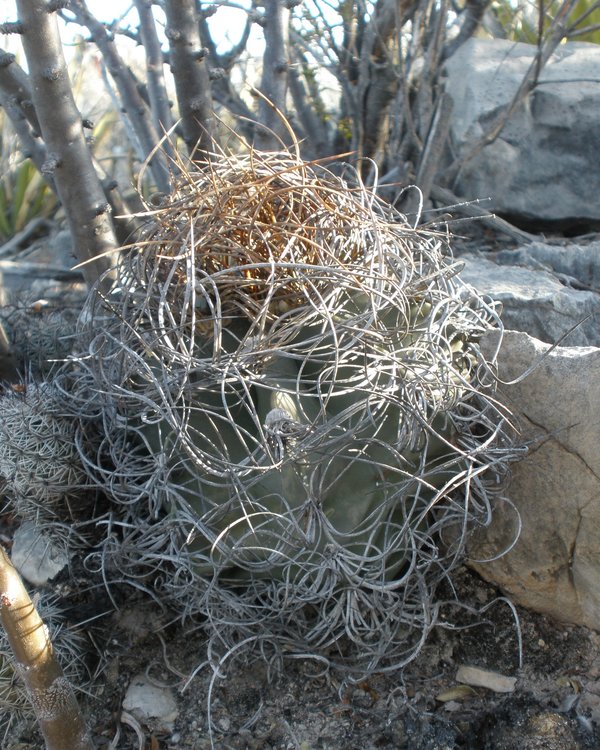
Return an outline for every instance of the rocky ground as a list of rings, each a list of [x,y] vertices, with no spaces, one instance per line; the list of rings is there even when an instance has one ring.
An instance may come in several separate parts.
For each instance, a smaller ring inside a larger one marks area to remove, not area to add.
[[[92,633],[111,634],[102,644],[102,673],[92,694],[81,695],[97,750],[396,750],[591,750],[600,747],[600,635],[518,609],[518,626],[509,607],[502,599],[485,609],[499,594],[465,567],[454,577],[458,595],[475,610],[487,610],[479,617],[454,612],[455,628],[435,627],[418,659],[401,673],[377,674],[356,685],[343,684],[335,674],[318,674],[320,665],[300,660],[285,662],[281,671],[258,662],[231,661],[217,680],[207,666],[201,667],[207,656],[203,632],[187,633],[165,625],[164,618],[146,603],[129,604],[94,627]],[[5,750],[41,750],[43,745],[32,724],[25,722],[14,729]],[[467,666],[481,668],[487,687],[468,685],[456,679]],[[131,685],[146,682],[141,701],[146,712],[161,715],[143,719],[132,695]],[[519,639],[523,665],[519,667]]]
[[[378,674],[357,685],[342,685],[335,675],[315,676],[320,666],[300,661],[285,663],[282,672],[269,674],[265,665],[232,663],[208,697],[211,673],[207,667],[181,692],[182,683],[204,657],[202,635],[192,639],[174,636],[167,649],[170,667],[165,664],[157,638],[151,634],[132,649],[128,644],[132,633],[119,629],[117,639],[123,652],[109,664],[107,686],[97,729],[105,722],[105,738],[111,738],[121,696],[132,675],[146,666],[148,653],[155,653],[156,665],[151,674],[159,684],[170,684],[179,712],[172,731],[161,731],[160,722],[155,725],[154,745],[150,728],[144,729],[146,746],[138,745],[129,727],[121,725],[122,741],[115,747],[178,748],[237,750],[455,750],[568,750],[600,748],[600,636],[584,629],[565,626],[519,609],[518,627],[508,606],[500,600],[480,617],[487,621],[464,630],[436,628],[418,659],[402,673]],[[499,594],[465,568],[455,579],[461,599],[475,608],[482,609]],[[456,680],[458,670],[466,665],[489,670],[489,688],[463,685]],[[516,678],[513,692],[501,693],[499,675]],[[465,614],[456,624],[471,625],[478,618]],[[209,708],[214,731],[212,741],[208,729]],[[522,641],[522,667],[519,667],[519,634]],[[108,705],[114,706],[111,716],[106,715]]]

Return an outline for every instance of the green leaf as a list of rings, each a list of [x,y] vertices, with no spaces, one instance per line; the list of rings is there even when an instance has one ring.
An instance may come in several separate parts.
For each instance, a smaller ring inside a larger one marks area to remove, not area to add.
[[[0,232],[6,240],[13,235],[9,214],[8,202],[4,183],[0,183]]]

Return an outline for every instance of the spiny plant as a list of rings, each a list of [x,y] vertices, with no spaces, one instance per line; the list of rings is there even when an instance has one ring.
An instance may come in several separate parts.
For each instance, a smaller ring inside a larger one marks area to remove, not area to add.
[[[19,149],[16,135],[12,132],[4,111],[0,111],[0,241],[9,239],[24,228],[31,219],[51,216],[58,209],[58,202],[51,188],[33,164]]]
[[[0,322],[3,328],[17,367],[21,373],[28,373],[38,378],[50,375],[51,371],[56,368],[56,362],[65,358],[71,352],[78,314],[76,308],[63,305],[59,306],[41,301],[28,305],[11,305],[0,308]]]
[[[21,519],[35,522],[38,527],[47,527],[55,538],[68,536],[70,532],[68,524],[74,517],[74,502],[86,487],[87,478],[75,444],[76,431],[72,419],[61,415],[59,393],[51,382],[27,381],[20,385],[8,388],[0,398],[0,475],[3,479],[3,493],[9,509]]]
[[[206,617],[214,660],[256,645],[262,654],[312,656],[356,677],[378,669],[396,669],[415,657],[440,613],[435,589],[462,559],[469,530],[489,521],[511,449],[502,409],[494,401],[492,365],[484,360],[477,341],[489,328],[502,328],[495,307],[460,282],[442,234],[413,227],[349,172],[342,178],[319,163],[305,163],[296,154],[250,152],[245,155],[218,155],[200,168],[181,165],[177,189],[157,208],[147,207],[145,237],[123,255],[111,294],[91,294],[82,316],[77,340],[86,344],[69,361],[55,383],[63,392],[63,406],[78,423],[77,445],[90,480],[109,497],[114,510],[106,539],[96,556],[105,576],[145,585],[188,617]],[[89,429],[99,440],[90,451]]]
[[[0,722],[0,728],[8,732],[20,712],[22,704],[18,689],[12,679],[15,671],[24,683],[32,715],[36,718],[44,738],[46,750],[91,750],[92,745],[67,672],[61,666],[51,635],[68,646],[68,652],[63,655],[71,658],[67,668],[72,675],[80,663],[76,647],[77,639],[58,638],[59,632],[53,632],[44,623],[36,606],[30,597],[18,573],[10,561],[4,548],[0,545],[0,618],[2,633],[0,637],[0,658],[1,672],[4,683],[0,685],[1,696],[9,702]],[[13,676],[10,669],[13,665]]]
[[[36,598],[35,605],[48,631],[48,637],[52,643],[58,662],[62,665],[66,677],[73,684],[81,688],[89,681],[84,656],[86,649],[84,638],[81,633],[66,625],[64,614],[54,597],[45,593]],[[35,712],[14,660],[14,656],[5,629],[0,627],[0,739],[4,745],[20,722],[34,723],[35,719]]]

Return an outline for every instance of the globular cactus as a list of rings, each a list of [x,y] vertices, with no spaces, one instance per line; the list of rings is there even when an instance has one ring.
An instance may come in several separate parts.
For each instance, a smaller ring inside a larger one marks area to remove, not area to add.
[[[187,172],[164,206],[149,210],[146,236],[122,260],[119,285],[107,298],[91,295],[79,336],[88,343],[66,373],[78,412],[102,422],[102,449],[81,455],[91,477],[122,510],[122,542],[109,539],[116,569],[149,579],[184,615],[206,614],[214,642],[233,649],[242,641],[325,659],[356,676],[384,666],[400,666],[415,656],[437,616],[436,586],[462,558],[466,536],[473,525],[489,522],[493,494],[499,491],[510,449],[502,412],[493,401],[493,378],[477,344],[484,331],[501,327],[495,307],[461,284],[442,235],[414,228],[355,179],[352,185],[321,166],[307,164],[292,155],[251,153],[245,156],[219,156],[201,171]]]
[[[2,480],[4,494],[11,510],[22,519],[30,520],[41,526],[47,523],[58,533],[59,529],[53,521],[73,521],[74,502],[82,493],[88,483],[76,444],[76,429],[74,421],[61,413],[60,403],[61,395],[52,383],[28,381],[18,386],[9,387],[0,398],[0,476]]]
[[[78,314],[77,309],[62,305],[61,308],[41,300],[30,305],[5,307],[0,309],[0,320],[5,332],[18,370],[22,373],[29,373],[37,378],[47,376],[56,366],[56,362],[64,359],[71,352]]]

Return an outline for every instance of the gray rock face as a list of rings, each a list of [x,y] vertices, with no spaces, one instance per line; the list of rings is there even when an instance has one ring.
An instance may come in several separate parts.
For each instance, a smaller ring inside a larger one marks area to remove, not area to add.
[[[594,292],[570,288],[561,283],[556,275],[545,270],[534,270],[522,267],[499,265],[486,258],[466,254],[459,259],[465,263],[461,276],[464,282],[473,286],[481,293],[489,295],[503,305],[502,319],[507,329],[526,332],[547,343],[555,343],[574,326],[581,323],[564,341],[564,345],[581,346],[600,346],[600,327],[598,323],[600,312],[600,295]],[[570,251],[559,248],[564,256],[568,257]],[[527,253],[528,249],[513,251]]]
[[[600,46],[592,44],[570,42],[559,46],[542,71],[537,87],[512,115],[498,139],[462,168],[453,189],[457,194],[468,199],[491,198],[490,211],[536,223],[591,224],[600,222],[600,172],[597,167],[600,150],[600,130],[597,124],[600,117]],[[451,140],[454,157],[465,152],[479,139],[503,108],[510,103],[534,57],[536,50],[535,46],[503,40],[470,39],[448,60],[446,89],[454,101]]]
[[[580,288],[590,287],[600,291],[600,240],[584,245],[579,245],[572,243],[566,246],[549,245],[542,242],[534,242],[526,246],[513,250],[504,250],[497,253],[495,258],[496,262],[502,265],[524,266],[536,270],[547,270],[554,273],[557,277],[565,282]]]
[[[484,578],[497,584],[517,603],[566,621],[598,629],[600,621],[600,440],[600,348],[559,347],[548,354],[549,346],[523,333],[509,331],[505,335],[499,356],[499,375],[504,382],[518,378],[537,360],[540,364],[522,382],[502,388],[522,429],[521,439],[531,445],[528,456],[513,465],[511,482],[505,494],[511,500],[498,507],[492,525],[473,537],[469,552],[475,568]],[[497,334],[490,334],[484,343],[491,351],[497,340]],[[514,544],[503,557],[497,555]],[[514,543],[520,527],[520,537]]]

